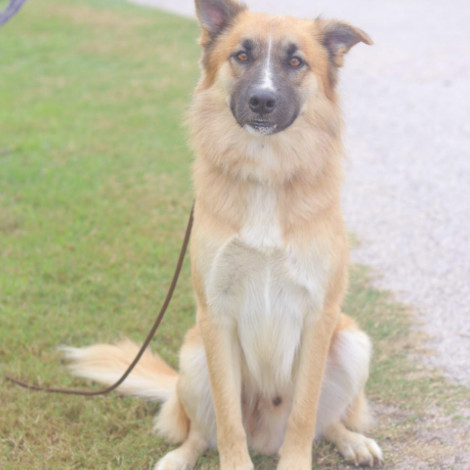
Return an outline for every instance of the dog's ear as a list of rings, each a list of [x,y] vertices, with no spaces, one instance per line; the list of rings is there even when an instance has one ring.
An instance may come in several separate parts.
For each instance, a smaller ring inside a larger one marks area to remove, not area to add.
[[[208,42],[213,39],[225,29],[240,12],[247,8],[233,0],[195,0],[196,12],[204,33],[203,42]]]
[[[340,67],[343,65],[344,59],[344,54],[348,52],[358,41],[370,45],[374,43],[367,34],[363,31],[346,23],[334,21],[321,21],[322,25],[322,43],[329,53],[330,59],[335,66]]]

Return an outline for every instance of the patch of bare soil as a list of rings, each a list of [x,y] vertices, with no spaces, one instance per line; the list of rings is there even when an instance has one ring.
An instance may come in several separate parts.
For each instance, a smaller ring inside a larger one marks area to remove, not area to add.
[[[438,469],[455,470],[470,470],[470,412],[468,408],[462,410],[459,419],[447,417],[439,408],[427,410],[425,414],[410,422],[410,412],[406,413],[398,409],[383,406],[376,410],[381,422],[378,430],[381,435],[389,436],[381,443],[385,458],[384,469],[403,470],[434,470]]]

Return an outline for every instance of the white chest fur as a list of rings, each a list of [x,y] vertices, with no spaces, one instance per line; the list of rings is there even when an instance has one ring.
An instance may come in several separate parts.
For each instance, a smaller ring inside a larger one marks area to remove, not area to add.
[[[241,239],[248,245],[257,248],[262,251],[283,246],[282,240],[281,229],[279,219],[277,212],[277,192],[272,188],[258,185],[250,188],[249,193],[249,199],[250,203],[246,209],[246,214],[243,226],[240,235]]]
[[[236,329],[250,380],[262,394],[273,396],[290,385],[297,351],[300,345],[303,326],[305,321],[314,317],[322,309],[329,270],[329,263],[314,247],[307,253],[300,253],[283,242],[277,211],[277,196],[273,189],[256,188],[251,194],[250,205],[247,209],[244,226],[240,232],[225,243],[217,252],[211,264],[207,285],[207,299],[212,313],[219,321],[232,323]]]

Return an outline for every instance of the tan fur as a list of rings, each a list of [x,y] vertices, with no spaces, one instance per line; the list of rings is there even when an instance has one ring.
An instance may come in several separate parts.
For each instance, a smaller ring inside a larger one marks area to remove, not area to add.
[[[365,33],[342,23],[255,14],[229,0],[221,0],[231,12],[239,12],[227,28],[215,38],[203,9],[197,0],[197,9],[203,28],[202,76],[190,107],[189,122],[196,158],[193,171],[196,200],[191,247],[192,278],[197,302],[197,326],[188,332],[181,351],[179,377],[156,356],[146,355],[122,390],[134,394],[139,377],[167,390],[165,401],[155,427],[171,441],[184,443],[159,461],[156,470],[192,469],[199,454],[209,447],[218,446],[221,470],[252,470],[248,447],[265,454],[280,453],[278,470],[306,470],[311,468],[311,448],[315,436],[324,435],[337,445],[344,457],[359,464],[372,464],[383,457],[377,443],[345,428],[360,430],[371,421],[363,389],[368,375],[370,341],[351,318],[340,314],[347,283],[348,246],[340,205],[342,170],[341,118],[335,91],[336,70],[348,49],[358,41],[371,42]],[[267,137],[253,136],[236,123],[227,102],[241,70],[227,59],[247,35],[267,36],[287,44],[295,41],[310,67],[297,75],[295,84],[303,100],[301,113],[289,128]],[[101,380],[93,371],[130,361],[132,348],[125,344],[115,348],[102,346],[88,352],[111,359],[96,361],[69,349],[76,373]],[[267,321],[264,312],[243,305],[243,298],[271,305],[259,290],[279,295],[278,305],[286,306],[285,314]],[[324,46],[326,34],[347,28],[353,36],[349,43],[328,49]],[[272,291],[272,282],[286,285],[283,289]],[[259,376],[274,367],[272,376]],[[245,334],[253,335],[253,341],[246,342]],[[279,364],[270,363],[278,355]]]
[[[99,344],[83,348],[61,347],[62,351],[71,362],[69,368],[74,375],[88,377],[101,382],[111,384],[118,380],[128,367],[133,358],[137,355],[139,348],[129,340],[124,340],[113,345]],[[141,396],[150,399],[159,400],[167,400],[170,395],[170,390],[176,387],[178,376],[176,372],[171,368],[157,355],[147,350],[143,355],[133,371],[133,375],[118,388],[119,393]]]

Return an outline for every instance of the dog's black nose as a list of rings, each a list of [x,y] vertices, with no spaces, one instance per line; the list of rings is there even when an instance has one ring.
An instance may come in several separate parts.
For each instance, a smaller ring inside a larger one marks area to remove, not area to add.
[[[258,90],[254,91],[250,97],[249,102],[250,109],[254,112],[260,114],[268,114],[272,112],[276,106],[276,97],[274,93],[268,90]]]

